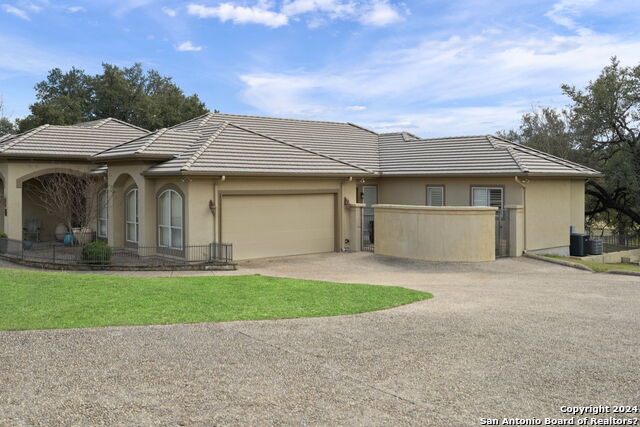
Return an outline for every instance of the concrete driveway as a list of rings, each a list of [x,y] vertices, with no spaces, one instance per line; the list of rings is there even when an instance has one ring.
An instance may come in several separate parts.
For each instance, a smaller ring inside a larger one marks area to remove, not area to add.
[[[338,281],[401,285],[434,293],[435,299],[380,312],[333,318],[20,332],[0,332],[0,425],[84,425],[107,424],[132,425],[402,425],[467,426],[480,425],[480,418],[570,417],[559,412],[562,405],[638,405],[640,401],[640,278],[589,273],[529,259],[506,259],[484,264],[443,264],[400,261],[364,254],[333,254],[244,262],[239,272]]]

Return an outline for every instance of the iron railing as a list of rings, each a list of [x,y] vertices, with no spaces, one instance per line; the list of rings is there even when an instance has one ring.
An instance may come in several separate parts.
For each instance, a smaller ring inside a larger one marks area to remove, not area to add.
[[[171,248],[156,246],[118,247],[110,246],[105,243],[101,244],[77,244],[77,241],[72,244],[67,245],[57,242],[36,242],[4,238],[0,238],[0,256],[33,262],[69,265],[98,265],[118,267],[141,267],[230,263],[233,259],[232,244],[214,242],[203,245],[191,245],[180,248]]]
[[[630,233],[628,234],[593,235],[590,235],[590,239],[603,241],[603,246],[604,252],[614,252],[635,249],[640,249],[640,233]]]

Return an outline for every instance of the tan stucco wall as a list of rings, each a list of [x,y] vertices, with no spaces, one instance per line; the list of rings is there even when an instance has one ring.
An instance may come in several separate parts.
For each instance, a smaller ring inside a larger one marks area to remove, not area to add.
[[[384,178],[377,180],[378,190],[378,204],[426,205],[426,186],[431,185],[445,185],[445,206],[471,206],[471,186],[495,186],[504,188],[505,205],[516,205],[523,204],[522,189],[515,181],[514,177],[506,177],[484,178],[468,177],[464,178]]]
[[[374,205],[375,223],[375,253],[390,256],[431,261],[476,262],[495,260],[495,216],[496,208],[478,207],[427,207],[392,205]]]
[[[526,238],[526,250],[532,251],[556,250],[553,252],[566,251],[570,243],[570,226],[575,226],[578,232],[584,232],[584,180],[531,178],[526,185],[525,218]]]
[[[514,216],[521,224],[517,223],[513,229],[521,238],[516,240],[516,248],[510,248],[510,254],[521,254],[523,250],[534,251],[556,250],[564,253],[569,245],[569,226],[575,226],[577,232],[584,232],[584,206],[585,202],[584,179],[580,178],[573,179],[565,178],[528,178],[525,191],[516,181],[514,177],[480,178],[468,177],[464,178],[384,178],[372,181],[371,185],[378,185],[378,202],[382,204],[426,205],[426,186],[431,185],[445,185],[445,205],[450,206],[469,206],[471,202],[471,186],[499,186],[504,188],[504,206],[525,205],[525,211]]]

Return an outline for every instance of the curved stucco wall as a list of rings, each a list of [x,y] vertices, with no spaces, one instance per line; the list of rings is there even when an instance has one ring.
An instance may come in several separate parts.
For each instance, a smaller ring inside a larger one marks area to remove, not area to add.
[[[476,262],[495,260],[495,216],[496,208],[484,207],[433,207],[402,205],[374,205],[375,237],[375,253],[390,256],[431,261]]]

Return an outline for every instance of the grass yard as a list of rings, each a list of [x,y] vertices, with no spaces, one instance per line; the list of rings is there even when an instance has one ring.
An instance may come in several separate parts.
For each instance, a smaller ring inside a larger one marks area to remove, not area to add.
[[[159,324],[334,316],[379,310],[431,298],[431,294],[399,287],[347,284],[258,276],[234,276],[167,278],[141,278],[86,274],[52,273],[7,269],[0,269],[0,330],[16,330]]]
[[[616,270],[619,271],[629,271],[640,272],[640,266],[632,264],[612,263],[608,264],[585,261],[580,260],[572,258],[553,255],[544,255],[550,258],[558,259],[575,263],[584,265],[598,272],[604,272]]]

